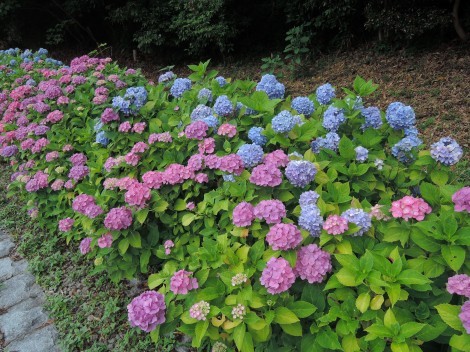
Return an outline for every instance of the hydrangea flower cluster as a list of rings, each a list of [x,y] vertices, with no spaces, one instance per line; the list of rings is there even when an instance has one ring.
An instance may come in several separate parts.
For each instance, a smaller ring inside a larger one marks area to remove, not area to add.
[[[260,164],[253,168],[250,178],[250,182],[254,184],[259,186],[272,187],[276,187],[282,183],[282,175],[281,171],[272,164]]]
[[[160,75],[158,79],[158,83],[165,83],[170,81],[176,78],[176,76],[172,71],[168,71]]]
[[[284,205],[281,201],[277,200],[263,200],[254,207],[254,216],[259,219],[264,219],[267,224],[273,224],[280,223],[282,219],[286,216],[286,210]]]
[[[461,310],[461,311],[459,315],[459,319],[461,320],[464,327],[468,335],[469,333],[470,335],[470,300],[468,300],[462,305]]]
[[[91,252],[91,246],[92,238],[90,237],[86,237],[80,242],[79,249],[82,255],[89,254],[87,253]]]
[[[332,106],[329,106],[327,110],[324,113],[322,126],[327,130],[330,132],[337,132],[339,128],[346,120],[346,119],[342,110]]]
[[[171,254],[171,247],[172,249],[175,245],[173,241],[171,240],[166,240],[164,244],[165,254],[167,255]]]
[[[447,166],[450,166],[455,164],[459,161],[463,154],[463,151],[459,144],[453,139],[449,137],[443,137],[437,142],[431,145],[430,153],[432,158],[441,163]]]
[[[461,212],[465,211],[469,213],[470,213],[470,187],[463,187],[463,188],[454,193],[452,197],[452,201],[455,203],[454,210],[457,212]]]
[[[100,249],[101,248],[110,248],[112,245],[113,241],[113,237],[111,233],[106,233],[99,238],[97,242]]]
[[[272,294],[272,295],[281,293],[286,291],[292,286],[295,281],[296,277],[293,270],[288,261],[283,258],[276,258],[272,257],[267,263],[265,268],[262,272],[260,280],[261,284],[267,289],[268,293]]]
[[[348,220],[338,215],[330,215],[323,224],[323,228],[328,234],[333,235],[338,235],[344,233],[348,228]]]
[[[317,173],[317,169],[315,165],[309,161],[303,160],[291,160],[288,164],[285,170],[285,174],[287,178],[291,184],[297,187],[301,187],[302,188],[306,186],[314,180]]]
[[[104,210],[100,206],[96,205],[94,197],[84,194],[80,194],[73,200],[72,205],[72,209],[77,212],[82,214],[90,218],[94,218],[102,214]]]
[[[165,322],[166,306],[164,296],[158,292],[152,291],[147,291],[133,299],[127,307],[128,313],[128,318],[132,327],[137,327],[146,332],[150,332],[155,329],[157,325],[161,325]]]
[[[267,140],[266,136],[265,136],[262,134],[264,130],[262,127],[255,127],[257,126],[250,128],[250,130],[248,132],[248,137],[252,142],[253,143],[262,146],[266,144]]]
[[[247,282],[247,275],[243,273],[239,273],[232,277],[231,282],[232,286],[237,286],[242,284],[243,283]]]
[[[265,155],[263,159],[263,163],[267,164],[271,164],[278,168],[281,167],[286,167],[289,162],[289,158],[282,149],[279,149]]]
[[[131,206],[135,206],[138,208],[143,208],[150,199],[151,197],[150,189],[147,185],[136,182],[130,185],[127,190],[125,194],[125,200],[127,204]]]
[[[291,131],[294,127],[296,125],[296,121],[295,121],[293,116],[289,111],[285,110],[284,110],[272,118],[272,129],[277,133],[287,133]]]
[[[370,214],[361,209],[355,208],[350,208],[341,214],[341,217],[345,218],[348,222],[352,222],[360,228],[352,235],[355,236],[361,236],[365,233],[370,229],[372,225],[371,218]]]
[[[170,281],[170,290],[175,294],[187,294],[191,290],[199,288],[197,279],[191,277],[193,273],[192,272],[188,272],[184,270],[180,270],[175,272]]]
[[[355,148],[356,156],[356,160],[362,163],[363,162],[367,161],[368,155],[369,150],[361,146],[359,146]]]
[[[204,101],[211,102],[213,98],[211,89],[203,88],[199,91],[198,96],[198,100],[200,101]]]
[[[383,124],[380,111],[379,108],[375,107],[369,107],[367,108],[362,108],[361,111],[361,115],[364,116],[365,120],[364,124],[362,124],[361,129],[365,130],[367,128],[379,129],[382,125]]]
[[[299,204],[301,208],[303,208],[312,205],[316,205],[318,200],[320,197],[320,196],[317,192],[313,191],[306,191],[301,194],[299,198]]]
[[[245,306],[241,304],[237,304],[232,310],[232,315],[233,319],[243,319],[246,314],[246,308]]]
[[[249,203],[245,202],[241,202],[234,208],[233,213],[233,222],[235,226],[239,227],[243,227],[250,226],[255,218],[254,211],[254,206]]]
[[[285,92],[285,87],[282,83],[278,82],[275,76],[270,74],[265,74],[261,79],[259,83],[257,84],[256,89],[258,91],[263,91],[267,94],[270,99],[283,99]]]
[[[172,87],[170,89],[170,93],[176,98],[178,98],[182,96],[184,92],[190,89],[191,89],[192,84],[190,79],[184,78],[177,78],[173,83]]]
[[[286,250],[293,249],[301,243],[303,239],[300,231],[295,225],[291,224],[287,224],[279,223],[272,226],[266,236],[266,240],[273,250]]]
[[[313,102],[307,97],[297,97],[292,100],[291,106],[295,111],[296,109],[297,113],[302,114],[306,116],[310,116],[314,111],[315,110]]]
[[[118,207],[110,210],[106,216],[104,222],[105,227],[110,230],[115,230],[119,231],[130,227],[132,223],[132,211],[125,207]]]
[[[299,226],[303,229],[308,231],[312,237],[318,237],[320,234],[322,229],[323,221],[319,208],[315,205],[308,205],[301,208],[301,212],[298,221]]]
[[[392,128],[397,130],[406,128],[414,126],[416,120],[414,110],[409,106],[407,106],[400,102],[392,102],[388,107],[386,111],[386,119],[389,124]]]
[[[312,140],[311,147],[312,151],[317,154],[318,153],[323,149],[329,149],[335,151],[337,151],[339,146],[340,137],[339,136],[336,132],[328,132],[325,137],[319,137],[313,141]]]
[[[334,97],[335,99],[335,90],[333,86],[329,83],[327,83],[323,85],[318,87],[316,91],[316,96],[317,100],[320,104],[325,105],[329,104]]]
[[[431,207],[421,198],[415,198],[411,196],[406,196],[401,199],[393,202],[390,210],[394,218],[402,218],[407,221],[412,218],[420,221],[424,220],[425,215],[431,213]]]
[[[465,274],[459,274],[448,278],[447,287],[447,291],[451,294],[455,294],[463,296],[470,298],[470,276],[469,276]]]
[[[237,154],[242,160],[245,168],[250,168],[255,166],[262,162],[264,153],[262,147],[256,144],[244,144],[238,150]]]
[[[203,104],[200,104],[196,106],[196,107],[191,113],[190,117],[192,121],[195,121],[202,120],[207,117],[211,116],[213,114],[213,110],[209,107]]]
[[[236,127],[235,126],[231,124],[226,123],[219,126],[217,133],[219,135],[226,136],[230,138],[234,137],[236,135],[237,131]]]
[[[422,142],[419,138],[410,136],[411,137],[405,137],[395,144],[392,148],[392,155],[396,157],[400,161],[404,164],[412,162],[415,158],[413,154],[415,152],[416,148],[420,146]]]
[[[209,314],[210,310],[210,304],[205,301],[201,301],[191,306],[189,313],[191,317],[191,318],[202,321],[205,321],[208,314]]]
[[[201,121],[195,121],[186,127],[184,132],[187,138],[192,139],[202,140],[205,136],[206,138],[207,131],[209,127],[205,122]]]
[[[75,221],[74,219],[68,217],[59,221],[59,230],[63,232],[67,232],[71,230]]]
[[[216,80],[217,82],[218,83],[220,87],[225,87],[223,86],[227,85],[227,82],[225,78],[221,76],[219,76],[215,78],[215,82]]]
[[[322,250],[315,244],[310,244],[299,249],[297,253],[297,261],[293,272],[302,279],[307,280],[310,284],[317,283],[321,283],[324,279],[328,272],[332,271],[332,267],[330,254]]]

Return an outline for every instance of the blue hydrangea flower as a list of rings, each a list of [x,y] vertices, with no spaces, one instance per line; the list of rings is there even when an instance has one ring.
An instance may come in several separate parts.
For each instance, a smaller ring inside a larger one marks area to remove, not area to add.
[[[294,124],[297,125],[301,126],[305,123],[302,118],[301,115],[295,115],[293,116]]]
[[[213,96],[212,97],[212,92],[211,90],[206,88],[203,88],[199,91],[198,96],[198,100],[201,101],[208,102],[212,102]]]
[[[386,119],[392,128],[397,130],[406,128],[411,127],[415,124],[415,114],[413,109],[409,106],[407,106],[400,102],[392,102],[388,107],[386,111]]]
[[[36,86],[37,83],[36,82],[34,79],[29,79],[26,81],[26,85],[32,86]]]
[[[131,104],[135,106],[134,111],[134,112],[138,112],[143,106],[146,103],[147,99],[147,92],[144,86],[139,86],[137,87],[131,87],[127,89],[125,95],[124,94],[124,99],[129,100]]]
[[[99,132],[102,128],[103,127],[103,123],[100,121],[96,123],[93,129],[94,129],[95,132]]]
[[[306,191],[301,194],[299,200],[299,204],[302,209],[309,206],[316,206],[317,202],[320,197],[320,196],[317,192],[313,191]]]
[[[253,143],[262,146],[266,144],[267,140],[267,138],[261,133],[265,130],[261,127],[252,127],[248,132],[248,137],[252,142]]]
[[[212,108],[202,104],[200,104],[196,106],[196,107],[191,113],[190,117],[192,121],[196,121],[201,120],[213,114],[213,112]]]
[[[26,49],[20,56],[22,59],[27,58],[31,56],[32,56],[32,51],[30,49]]]
[[[247,106],[245,113],[247,115],[256,115],[258,112],[255,110],[248,107]]]
[[[285,92],[285,87],[282,83],[278,82],[275,76],[270,74],[265,74],[267,75],[262,76],[261,81],[257,84],[256,91],[263,91],[267,94],[270,99],[283,99]]]
[[[313,102],[307,97],[297,97],[292,100],[291,106],[295,111],[296,109],[297,113],[307,116],[311,115],[314,111],[315,110]]]
[[[346,119],[342,110],[332,106],[329,106],[327,110],[324,113],[322,126],[326,129],[331,132],[337,132],[337,131],[342,123],[344,123]]]
[[[112,99],[112,106],[127,115],[130,114],[131,110],[130,109],[130,102],[122,97],[121,96],[117,96]]]
[[[210,128],[214,128],[218,127],[220,123],[219,122],[218,118],[212,115],[211,115],[202,119],[202,121],[206,123]]]
[[[416,148],[422,144],[422,141],[416,137],[411,136],[409,137],[405,137],[402,139],[392,147],[392,155],[396,157],[400,161],[403,163],[408,163],[413,161],[415,157],[414,158],[413,152]]]
[[[168,71],[160,75],[158,79],[158,83],[165,83],[170,81],[177,77],[176,76],[172,71]]]
[[[357,208],[350,208],[340,215],[349,221],[353,223],[359,227],[359,230],[352,234],[354,236],[361,236],[370,229],[372,225],[371,218],[370,214],[361,209]]]
[[[190,79],[186,78],[177,78],[170,89],[170,93],[176,98],[178,98],[182,96],[184,92],[191,89],[192,84]]]
[[[377,129],[381,127],[383,122],[382,121],[381,114],[379,108],[375,107],[369,107],[367,108],[362,108],[361,111],[362,116],[364,116],[365,120],[364,124],[361,127],[362,130],[366,130],[364,129],[369,128]]]
[[[226,182],[235,182],[235,178],[233,174],[226,174],[224,175],[223,176],[223,180]]]
[[[319,237],[322,230],[323,223],[323,219],[321,215],[318,207],[314,205],[308,205],[310,206],[302,207],[300,215],[298,221],[299,226],[303,229],[308,231],[312,237]]]
[[[294,119],[290,112],[286,110],[282,111],[277,115],[273,117],[272,122],[272,129],[277,133],[287,133],[293,129],[295,125],[296,124]]]
[[[303,160],[290,160],[285,170],[285,174],[290,183],[295,186],[303,188],[313,181],[317,173],[317,170],[314,164],[309,161]]]
[[[103,146],[107,146],[109,144],[109,140],[106,135],[104,131],[101,131],[96,134],[96,142],[102,144]]]
[[[437,161],[443,164],[448,166],[456,164],[459,161],[463,154],[463,151],[459,144],[453,139],[449,137],[443,137],[437,142],[431,145],[431,149],[430,150],[432,158]]]
[[[10,66],[16,66],[17,65],[17,61],[13,59],[9,62]]]
[[[262,147],[256,144],[243,144],[239,149],[237,153],[241,158],[246,168],[250,168],[255,166],[262,162],[262,161],[264,154]]]
[[[377,168],[378,170],[382,170],[384,165],[384,161],[381,159],[376,159],[374,162],[374,164]]]
[[[235,106],[235,114],[239,114],[239,113],[245,105],[240,102],[237,102]]]
[[[419,133],[418,129],[414,126],[412,126],[404,129],[404,133],[405,137],[417,137]]]
[[[328,132],[325,137],[319,137],[311,143],[311,148],[314,153],[319,153],[321,149],[325,148],[330,150],[337,151],[339,146],[340,137],[339,136],[336,132]]]
[[[215,79],[218,83],[221,86],[219,87],[224,87],[227,83],[227,82],[224,77],[220,76],[216,77]]]
[[[214,109],[217,114],[221,116],[225,116],[225,117],[229,116],[234,113],[234,108],[232,103],[225,94],[217,98],[214,105]]]
[[[36,52],[40,55],[48,55],[48,50],[44,48],[41,48]]]
[[[368,157],[368,149],[365,148],[361,146],[359,146],[355,148],[356,156],[356,160],[362,163],[366,161]]]
[[[317,88],[316,92],[316,96],[317,100],[320,104],[325,105],[329,104],[334,97],[335,99],[335,88],[329,83],[327,83]]]

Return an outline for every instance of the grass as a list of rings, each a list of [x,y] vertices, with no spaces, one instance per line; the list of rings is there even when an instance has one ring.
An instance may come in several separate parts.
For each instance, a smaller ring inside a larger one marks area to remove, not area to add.
[[[23,207],[22,201],[16,197],[6,199],[6,191],[8,183],[9,167],[0,163],[0,228],[11,234],[17,244],[17,252],[29,261],[29,269],[36,277],[37,282],[43,287],[47,297],[46,307],[59,332],[60,342],[64,351],[83,351],[96,352],[113,351],[120,352],[137,351],[141,352],[152,351],[170,352],[179,344],[177,335],[172,334],[161,339],[156,349],[148,334],[135,329],[131,329],[127,321],[126,307],[132,298],[132,290],[124,283],[118,285],[114,284],[104,275],[90,275],[93,266],[84,260],[77,250],[67,245],[63,239],[56,234],[49,234],[36,227],[34,221],[29,218]]]

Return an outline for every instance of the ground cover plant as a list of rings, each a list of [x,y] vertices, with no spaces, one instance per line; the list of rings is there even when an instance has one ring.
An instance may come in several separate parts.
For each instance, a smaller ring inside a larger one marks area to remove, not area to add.
[[[67,66],[47,57],[47,51],[29,52],[12,49],[1,52],[0,155],[9,161],[14,172],[8,192],[24,196],[31,216],[53,236],[61,236],[94,263],[94,273],[106,272],[114,282],[148,276],[147,289],[130,301],[127,308],[130,325],[150,333],[154,341],[176,330],[192,337],[193,347],[212,350],[343,351],[436,351],[449,344],[457,350],[465,350],[470,338],[468,257],[470,188],[456,182],[455,168],[464,151],[451,137],[441,138],[426,149],[418,135],[413,108],[396,101],[383,110],[367,105],[367,98],[378,86],[357,76],[351,88],[340,90],[326,83],[305,97],[287,97],[284,85],[271,75],[264,75],[259,82],[225,79],[208,68],[208,62],[189,66],[193,73],[187,78],[177,78],[171,71],[160,76],[156,82],[147,81],[137,70],[123,69],[110,60],[79,56]]]

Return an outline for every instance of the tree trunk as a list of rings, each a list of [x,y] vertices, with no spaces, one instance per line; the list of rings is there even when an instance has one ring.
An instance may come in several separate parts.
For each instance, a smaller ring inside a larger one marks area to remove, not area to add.
[[[460,5],[461,0],[455,0],[454,3],[452,14],[454,27],[456,32],[460,39],[464,41],[468,40],[468,35],[463,28],[460,23],[459,19],[458,12]]]

